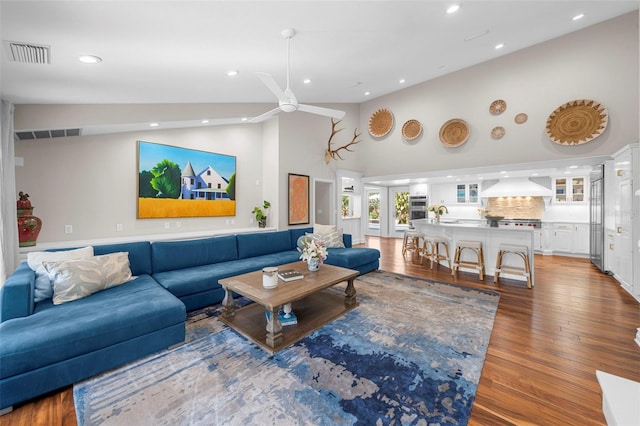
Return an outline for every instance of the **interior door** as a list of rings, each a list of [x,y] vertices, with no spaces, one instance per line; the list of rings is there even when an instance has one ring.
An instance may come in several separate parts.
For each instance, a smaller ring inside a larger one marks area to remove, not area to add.
[[[409,186],[401,186],[397,187],[389,187],[389,236],[401,238],[404,236],[404,232],[409,228]]]
[[[379,188],[367,188],[365,191],[367,206],[367,219],[365,225],[365,235],[381,236],[381,223],[383,210],[381,208],[381,192]]]

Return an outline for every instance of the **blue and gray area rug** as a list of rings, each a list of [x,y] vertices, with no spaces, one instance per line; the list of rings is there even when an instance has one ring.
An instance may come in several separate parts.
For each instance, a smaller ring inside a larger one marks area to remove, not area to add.
[[[272,356],[218,321],[219,305],[191,313],[187,325],[187,344],[159,353],[75,385],[74,398],[79,425],[384,425],[462,425],[467,424],[487,349],[500,294],[378,271],[359,277],[355,283],[360,306],[293,345]],[[344,286],[333,289],[343,293]]]

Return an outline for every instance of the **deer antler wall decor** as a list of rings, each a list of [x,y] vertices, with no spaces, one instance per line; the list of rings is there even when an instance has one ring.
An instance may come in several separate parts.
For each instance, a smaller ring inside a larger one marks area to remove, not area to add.
[[[337,124],[339,124],[342,120],[335,121],[332,117],[331,119],[332,127],[332,131],[328,141],[328,145],[327,149],[325,153],[325,160],[328,165],[331,159],[344,159],[340,156],[339,151],[342,150],[353,152],[350,148],[351,145],[354,145],[360,142],[357,138],[362,134],[357,132],[357,127],[354,131],[353,139],[347,144],[336,149],[332,149],[332,140],[335,135],[344,129],[336,129]]]

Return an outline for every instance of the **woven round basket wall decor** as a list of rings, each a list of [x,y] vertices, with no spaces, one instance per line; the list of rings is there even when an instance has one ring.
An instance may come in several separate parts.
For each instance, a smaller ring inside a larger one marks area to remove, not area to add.
[[[451,119],[443,124],[439,133],[439,137],[443,145],[447,147],[459,147],[467,141],[470,135],[469,125],[463,119]]]
[[[562,105],[552,112],[547,121],[546,128],[547,135],[552,142],[563,145],[580,145],[591,141],[603,133],[607,126],[608,122],[608,112],[606,108],[598,102],[591,100],[573,100]]]
[[[369,121],[369,132],[371,136],[378,138],[382,137],[388,134],[391,129],[393,125],[393,114],[387,109],[382,108],[373,113]]]
[[[419,137],[422,132],[422,128],[421,124],[418,120],[413,119],[406,121],[402,127],[402,135],[404,139],[408,141],[412,141]]]
[[[494,127],[491,132],[491,137],[494,139],[501,139],[505,134],[505,128],[501,126],[496,126],[498,127]]]
[[[493,101],[490,105],[489,109],[492,115],[498,115],[505,111],[507,107],[507,105],[505,101],[501,99],[500,99]]]

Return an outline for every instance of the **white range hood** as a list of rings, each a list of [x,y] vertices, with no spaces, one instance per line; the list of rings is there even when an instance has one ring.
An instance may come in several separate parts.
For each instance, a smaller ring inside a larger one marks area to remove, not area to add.
[[[500,179],[496,184],[481,192],[481,198],[504,197],[541,197],[550,200],[553,194],[552,190],[529,180],[529,179],[525,177],[523,178],[508,178]]]

